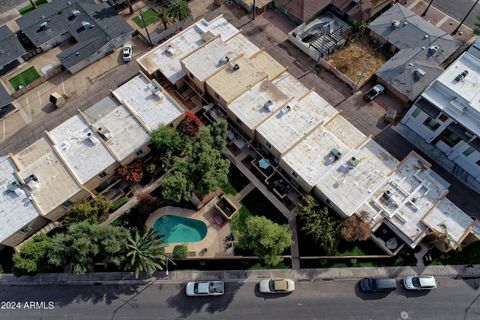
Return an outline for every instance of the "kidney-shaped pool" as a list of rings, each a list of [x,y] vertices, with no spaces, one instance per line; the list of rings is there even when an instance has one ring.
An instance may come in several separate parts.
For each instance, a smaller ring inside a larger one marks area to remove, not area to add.
[[[174,215],[165,215],[158,218],[154,224],[152,229],[156,230],[161,236],[164,243],[182,243],[197,242],[203,240],[207,233],[207,226],[203,221]]]

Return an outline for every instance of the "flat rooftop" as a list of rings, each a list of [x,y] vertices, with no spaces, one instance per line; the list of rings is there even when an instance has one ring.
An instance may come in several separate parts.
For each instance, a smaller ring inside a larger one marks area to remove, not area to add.
[[[39,216],[40,214],[30,199],[28,194],[17,178],[14,173],[16,169],[15,165],[10,157],[0,157],[0,217],[1,221],[0,226],[0,241],[3,241],[22,228]]]
[[[14,156],[19,167],[18,174],[26,183],[33,174],[38,181],[31,181],[27,184],[32,185],[31,193],[42,213],[47,214],[51,211],[59,206],[73,196],[78,193],[81,189],[64,164],[51,147],[46,137],[43,137],[18,153]]]
[[[342,133],[340,138],[330,131],[323,125],[318,127],[302,141],[283,156],[281,161],[285,162],[294,171],[307,183],[313,188],[321,178],[324,175],[334,166],[337,160],[331,155],[333,150],[340,153],[340,157],[347,155],[353,148],[357,148],[363,142],[368,138],[360,132],[341,116],[337,115],[333,119],[329,121],[327,125],[336,129]],[[338,121],[337,118],[343,118]],[[334,122],[333,126],[329,124]],[[356,143],[357,139],[360,142]]]
[[[229,47],[239,54],[242,54],[248,58],[250,58],[258,52],[260,51],[260,49],[241,33],[239,33],[234,36],[230,38],[226,41]]]
[[[366,143],[357,150],[353,150],[337,161],[335,166],[333,167],[317,182],[316,187],[334,204],[343,212],[349,216],[355,213],[360,206],[382,185],[387,181],[388,177],[395,169],[399,162],[390,154],[372,139],[369,139]],[[352,162],[352,156],[357,160]]]
[[[287,71],[281,74],[271,81],[280,89],[280,90],[287,93],[293,97],[299,99],[304,96],[309,92],[309,89],[305,86],[296,78]]]
[[[184,77],[184,73],[181,67],[180,60],[197,48],[209,41],[218,34],[224,42],[240,31],[238,30],[221,15],[209,22],[204,19],[202,19],[150,51],[139,58],[137,60],[141,67],[150,75],[158,70],[173,84]]]
[[[262,50],[249,59],[254,65],[257,69],[267,74],[270,81],[274,79],[281,74],[286,71],[286,68],[278,62],[266,52]]]
[[[449,200],[444,198],[421,220],[432,230],[440,234],[446,234],[450,240],[455,242],[451,244],[454,249],[458,247],[470,229],[475,223],[475,221],[467,215]]]
[[[217,70],[229,62],[221,60],[227,57],[231,60],[234,60],[239,55],[231,48],[219,37],[217,37],[199,49],[193,52],[181,60],[187,70],[197,79],[203,82]]]
[[[115,162],[115,159],[101,141],[101,137],[91,130],[87,122],[79,115],[75,115],[64,122],[49,132],[51,137],[54,142],[54,146],[81,183],[84,184],[99,174]]]
[[[117,107],[99,119],[95,121],[92,125],[97,131],[108,146],[120,161],[123,160],[149,142],[150,137],[146,130],[141,125],[138,121],[123,105]]]
[[[440,109],[476,134],[480,134],[480,60],[466,51],[440,75],[431,86],[422,94]],[[468,72],[465,78],[459,81],[455,80],[464,71]]]
[[[184,111],[163,88],[154,81],[152,82],[142,75],[138,75],[112,92],[114,96],[122,104],[151,131],[153,131],[163,124],[169,124],[179,117],[183,115]]]
[[[342,116],[337,116],[325,124],[325,128],[329,131],[338,139],[343,143],[350,148],[355,149],[359,148],[367,139],[367,136],[366,136],[352,124]]]
[[[232,61],[225,67],[207,80],[206,82],[218,96],[224,99],[227,104],[231,102],[263,79],[267,79],[268,74],[264,72],[260,68],[247,58],[244,56],[240,56],[240,57]],[[234,65],[238,65],[238,70],[234,70]]]
[[[226,107],[250,129],[253,130],[266,119],[285,105],[292,97],[281,90],[269,80],[263,80],[244,93]]]
[[[258,127],[257,132],[263,136],[276,150],[282,154],[289,149],[313,129],[320,124],[326,122],[339,112],[315,92],[313,90],[300,100],[293,100],[275,114],[269,118]]]

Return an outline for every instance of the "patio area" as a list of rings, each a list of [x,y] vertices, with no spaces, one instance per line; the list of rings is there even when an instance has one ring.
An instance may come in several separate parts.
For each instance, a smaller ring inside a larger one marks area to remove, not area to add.
[[[231,230],[230,225],[227,220],[214,208],[215,204],[219,201],[219,197],[215,197],[198,211],[176,207],[169,206],[160,208],[152,213],[147,220],[146,225],[147,229],[151,229],[159,218],[166,215],[172,215],[202,221],[207,227],[207,232],[205,236],[201,241],[185,243],[188,248],[188,258],[204,258],[226,256],[234,256],[233,243],[231,237]],[[167,254],[172,254],[175,246],[183,243],[170,243],[165,248]]]

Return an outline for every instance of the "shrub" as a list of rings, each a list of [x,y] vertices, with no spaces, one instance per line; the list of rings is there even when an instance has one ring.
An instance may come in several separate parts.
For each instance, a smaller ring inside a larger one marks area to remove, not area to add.
[[[363,241],[367,240],[371,237],[372,233],[371,228],[368,223],[364,221],[356,215],[352,215],[352,216],[345,220],[341,225],[340,233],[342,238],[346,241],[350,242],[357,241]]]
[[[123,180],[127,182],[138,183],[141,181],[143,174],[143,163],[138,160],[133,162],[126,166],[119,167],[116,171],[116,174],[122,178]]]
[[[178,129],[182,134],[187,136],[194,137],[198,133],[201,122],[198,118],[198,117],[191,113],[187,112],[185,114],[185,119],[179,124]]]
[[[177,259],[185,259],[188,255],[188,247],[186,244],[182,244],[180,245],[176,245],[174,248],[173,253],[173,257]]]

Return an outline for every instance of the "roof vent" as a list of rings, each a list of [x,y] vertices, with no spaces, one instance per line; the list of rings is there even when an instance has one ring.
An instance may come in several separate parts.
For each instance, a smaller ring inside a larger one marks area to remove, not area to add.
[[[291,111],[291,109],[292,109],[290,105],[286,105],[283,109],[282,107],[282,113],[285,114]]]
[[[455,81],[457,81],[457,82],[462,80],[465,79],[468,74],[468,70],[464,70],[464,71],[455,77]]]
[[[386,200],[390,200],[392,195],[392,192],[390,190],[386,190],[383,194],[383,196]]]
[[[46,21],[44,22],[42,22],[39,27],[40,30],[44,30],[48,28],[48,22]]]
[[[229,62],[230,60],[231,59],[227,56],[223,57],[219,60],[218,64],[220,65],[220,66],[225,64]]]
[[[393,21],[392,19],[392,28],[396,28],[400,27],[400,21],[394,19]]]
[[[75,9],[76,10],[72,10],[71,15],[71,17],[78,17],[80,15],[80,11]]]
[[[166,50],[165,48],[165,53],[169,56],[173,56],[175,55],[175,51],[171,45],[167,45]]]
[[[86,137],[85,141],[88,141],[92,143],[93,145],[97,145],[99,142],[97,138],[90,132],[88,132]]]
[[[232,63],[231,65],[230,63],[229,69],[232,71],[236,71],[240,69],[240,66],[237,64]]]
[[[421,79],[422,77],[426,75],[426,73],[423,69],[419,68],[418,68],[414,70],[413,75],[414,80],[417,81]]]
[[[438,45],[433,45],[435,46],[430,46],[429,49],[430,52],[433,53],[434,53],[440,50],[440,46]]]
[[[83,28],[85,29],[89,28],[87,29],[91,29],[95,26],[89,22],[85,21],[82,21],[81,23]]]
[[[273,102],[271,100],[267,100],[269,101],[265,102],[264,107],[265,108],[271,113],[272,111],[273,113]]]
[[[426,34],[424,35],[424,39],[426,39],[430,37],[428,36],[430,35]]]
[[[361,159],[359,159],[354,156],[353,156],[348,160],[348,164],[352,167],[356,167],[359,164],[360,160]]]

